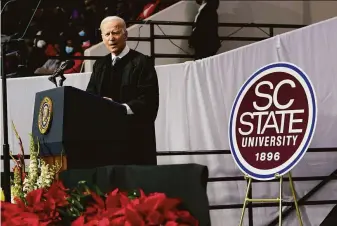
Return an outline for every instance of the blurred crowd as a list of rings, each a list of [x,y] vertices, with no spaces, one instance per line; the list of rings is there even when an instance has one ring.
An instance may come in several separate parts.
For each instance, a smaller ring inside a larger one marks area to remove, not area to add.
[[[26,28],[37,4],[39,0],[12,1],[5,8],[4,6],[7,1],[2,1],[1,28],[2,40],[17,39],[25,33],[22,42],[12,42],[6,46],[5,52],[6,53],[6,74],[11,74],[10,77],[15,77],[30,76],[38,74],[52,74],[55,69],[59,67],[62,57],[67,56],[82,56],[85,49],[101,41],[101,37],[99,29],[100,21],[105,17],[111,15],[117,15],[121,17],[126,21],[137,20],[142,20],[162,9],[178,1],[176,0],[69,0],[65,1],[53,0],[42,0],[26,32]],[[76,59],[73,68],[68,69],[65,73],[76,73],[81,72],[83,59]]]

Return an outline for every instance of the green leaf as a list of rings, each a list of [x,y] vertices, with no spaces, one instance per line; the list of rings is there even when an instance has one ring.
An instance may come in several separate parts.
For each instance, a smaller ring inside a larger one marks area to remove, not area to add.
[[[63,217],[69,216],[69,214],[67,214],[67,212],[62,209],[57,209],[61,216],[65,216]]]
[[[72,215],[72,213],[71,209],[67,209],[67,215],[70,216]]]
[[[104,196],[104,193],[100,190],[98,186],[93,186],[93,190],[96,194],[100,196]]]
[[[135,199],[139,198],[140,196],[140,191],[136,189],[129,191],[127,197],[128,195],[128,198],[132,200]]]
[[[77,208],[81,210],[85,210],[84,209],[83,205],[79,202],[80,201],[74,200],[74,204],[73,202],[75,208]]]

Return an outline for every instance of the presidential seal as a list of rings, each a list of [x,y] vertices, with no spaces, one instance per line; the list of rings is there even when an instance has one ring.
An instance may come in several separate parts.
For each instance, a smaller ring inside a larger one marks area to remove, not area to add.
[[[52,119],[52,112],[53,108],[52,101],[49,97],[44,97],[40,105],[39,113],[38,118],[38,124],[39,130],[41,134],[45,134],[48,132]]]

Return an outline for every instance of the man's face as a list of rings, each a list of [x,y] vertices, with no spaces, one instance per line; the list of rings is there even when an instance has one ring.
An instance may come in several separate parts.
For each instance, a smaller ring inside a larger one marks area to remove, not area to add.
[[[120,22],[116,20],[117,21],[110,21],[103,23],[101,29],[103,42],[107,48],[110,52],[115,54],[116,55],[120,54],[122,52],[126,45],[127,35],[126,31],[123,30],[123,26]]]

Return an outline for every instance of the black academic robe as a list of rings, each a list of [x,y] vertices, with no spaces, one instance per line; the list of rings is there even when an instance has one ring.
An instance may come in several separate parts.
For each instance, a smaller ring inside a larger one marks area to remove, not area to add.
[[[116,102],[123,104],[124,103],[130,107],[134,114],[126,116],[128,127],[128,149],[126,150],[130,155],[129,164],[156,164],[156,152],[155,129],[154,123],[156,118],[159,105],[159,91],[157,75],[152,61],[149,57],[131,49],[129,53],[122,58],[112,67],[111,53],[95,62],[90,80],[86,91],[104,97],[110,97]]]
[[[218,33],[218,13],[217,15],[218,0],[211,1],[209,0],[204,7],[200,12],[195,23],[192,28],[192,32],[189,41],[189,45],[195,49],[195,60],[200,59],[208,57],[215,55],[221,46],[220,39]]]

